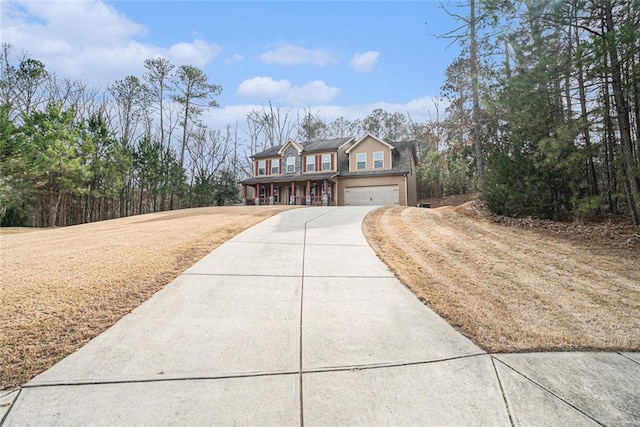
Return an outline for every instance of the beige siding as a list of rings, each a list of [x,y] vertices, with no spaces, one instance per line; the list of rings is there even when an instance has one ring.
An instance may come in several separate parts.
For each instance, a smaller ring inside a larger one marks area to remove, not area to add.
[[[349,171],[359,171],[382,170],[380,169],[374,169],[373,158],[373,153],[377,151],[382,151],[384,163],[383,166],[383,170],[387,170],[392,168],[392,160],[391,149],[387,146],[377,141],[371,137],[367,137],[354,148],[349,151]],[[357,170],[357,153],[366,153],[366,169]]]
[[[345,198],[345,187],[351,187],[378,186],[398,184],[399,194],[399,204],[403,206],[406,205],[406,192],[405,177],[401,175],[402,176],[371,177],[358,177],[340,178],[338,185],[338,205],[343,206]],[[411,196],[409,200],[411,202]]]

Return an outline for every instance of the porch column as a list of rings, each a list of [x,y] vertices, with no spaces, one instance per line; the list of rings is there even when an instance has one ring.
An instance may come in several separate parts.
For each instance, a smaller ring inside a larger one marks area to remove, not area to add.
[[[270,185],[269,203],[271,205],[275,204],[274,203],[274,184],[273,181]]]
[[[306,200],[306,205],[311,205],[311,196],[310,192],[311,188],[311,181],[309,180],[307,180]]]
[[[246,199],[247,193],[246,184],[242,184],[242,205],[246,205]]]
[[[291,187],[289,201],[289,205],[294,205],[296,204],[295,187],[295,183],[293,180],[291,183]]]
[[[255,205],[260,205],[260,184],[256,184],[255,191],[255,201],[254,199]]]
[[[323,186],[322,202],[323,206],[328,206],[329,202],[327,188],[327,179],[324,179]]]

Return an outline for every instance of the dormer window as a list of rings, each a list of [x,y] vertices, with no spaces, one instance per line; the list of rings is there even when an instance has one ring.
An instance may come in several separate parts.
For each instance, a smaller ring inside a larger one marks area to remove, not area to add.
[[[358,170],[362,169],[366,169],[366,153],[357,153],[356,156],[356,167]]]
[[[257,175],[266,175],[266,160],[259,160],[258,162],[258,166]]]
[[[286,172],[289,173],[294,173],[295,171],[295,158],[294,156],[290,156],[286,158]]]

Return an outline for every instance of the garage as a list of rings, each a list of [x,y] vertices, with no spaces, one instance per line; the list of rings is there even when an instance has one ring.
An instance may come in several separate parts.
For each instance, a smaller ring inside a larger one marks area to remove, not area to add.
[[[399,190],[398,185],[386,185],[384,186],[348,187],[345,188],[345,199],[344,204],[347,206],[371,206],[394,205],[399,205]]]

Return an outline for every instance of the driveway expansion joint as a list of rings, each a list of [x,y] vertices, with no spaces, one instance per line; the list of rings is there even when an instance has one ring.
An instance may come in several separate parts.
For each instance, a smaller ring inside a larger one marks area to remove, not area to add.
[[[624,354],[620,352],[615,352],[618,354],[623,357],[627,360],[629,360],[635,363],[636,364],[640,365],[640,363],[639,361],[629,357]]]
[[[275,372],[262,372],[250,373],[224,374],[208,376],[175,377],[163,378],[157,378],[139,379],[80,381],[72,382],[53,382],[30,384],[28,383],[22,386],[23,389],[30,389],[56,387],[66,387],[100,385],[115,385],[153,383],[178,382],[197,381],[210,381],[230,379],[253,378],[278,376],[297,375],[299,371],[279,371]]]
[[[241,244],[248,244],[253,246],[258,245],[267,245],[272,246],[270,245],[292,246],[301,246],[305,245],[303,243],[285,242],[276,242],[254,241],[229,241],[226,243]]]
[[[511,409],[507,398],[505,394],[504,388],[500,377],[497,370],[495,362],[496,359],[491,355],[490,356],[494,373],[499,386],[500,393],[502,397],[505,407],[511,426],[513,427],[515,426],[513,418]]]
[[[498,362],[514,372],[541,389],[545,392],[577,411],[594,422],[601,426],[606,426],[604,424],[582,409],[568,401],[549,389],[508,364],[497,357],[493,355],[491,355],[492,360],[494,360]]]
[[[95,380],[64,382],[59,382],[55,381],[43,383],[27,383],[20,388],[23,389],[29,389],[59,387],[71,387],[78,386],[132,384],[191,381],[211,381],[229,379],[250,378],[276,376],[298,375],[319,373],[340,372],[393,368],[407,366],[426,365],[458,360],[487,356],[487,353],[479,353],[475,354],[430,360],[395,362],[384,362],[371,364],[332,366],[304,369],[279,371],[246,373],[230,373],[215,375],[157,378],[135,379],[107,380]]]
[[[20,387],[15,394],[9,403],[9,405],[8,409],[5,413],[0,420],[0,427],[4,425],[5,421],[8,417],[15,405],[19,397],[22,392],[23,387]],[[7,390],[7,393],[3,396],[5,396],[16,391],[16,389],[11,389],[13,390]]]
[[[477,357],[488,356],[487,352],[474,354],[427,360],[415,361],[382,362],[357,365],[350,365],[332,366],[313,368],[303,370],[304,374],[316,373],[335,372],[358,371],[401,367],[408,366],[428,365],[458,360],[468,359]]]
[[[245,274],[239,273],[235,274],[223,273],[192,273],[186,272],[181,275],[188,276],[206,276],[229,277],[264,277],[287,278],[298,278],[302,276],[300,275],[273,274]]]
[[[304,297],[305,266],[307,239],[307,229],[310,222],[333,211],[334,210],[327,210],[327,211],[310,219],[304,223],[303,244],[302,243],[303,249],[301,271],[302,275],[301,277],[300,300],[299,323],[299,394],[300,426],[304,427],[304,407],[303,384],[303,319]]]

